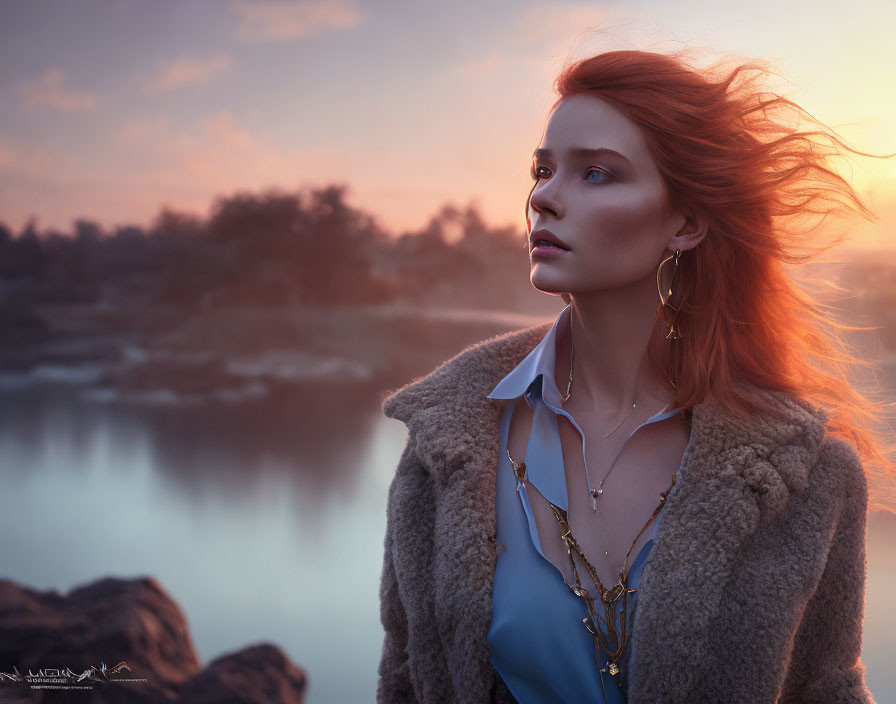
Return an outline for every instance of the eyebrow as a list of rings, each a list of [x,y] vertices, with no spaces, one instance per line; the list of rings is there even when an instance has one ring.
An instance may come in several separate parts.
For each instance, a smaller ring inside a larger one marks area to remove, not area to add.
[[[610,148],[593,148],[577,147],[568,150],[568,154],[577,157],[593,157],[606,154],[618,157],[630,164],[631,162],[622,154]],[[551,156],[552,152],[550,149],[536,149],[533,154],[533,159],[537,159]]]

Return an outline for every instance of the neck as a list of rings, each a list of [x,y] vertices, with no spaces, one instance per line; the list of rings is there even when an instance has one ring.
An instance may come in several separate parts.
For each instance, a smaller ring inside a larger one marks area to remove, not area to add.
[[[573,380],[570,401],[601,416],[614,417],[630,409],[635,402],[641,407],[652,407],[670,402],[674,395],[674,389],[669,381],[655,377],[648,364],[646,350],[658,303],[654,281],[652,291],[647,282],[625,288],[571,295],[572,301],[567,318],[568,325],[558,327],[556,369],[557,388],[564,394],[568,383],[570,359],[570,333],[574,341]]]

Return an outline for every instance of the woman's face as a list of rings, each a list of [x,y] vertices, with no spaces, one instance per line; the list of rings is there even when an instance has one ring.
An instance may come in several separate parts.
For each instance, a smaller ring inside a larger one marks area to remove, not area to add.
[[[662,259],[675,251],[666,247],[685,222],[684,216],[667,211],[667,191],[640,128],[624,114],[601,99],[586,94],[563,98],[550,116],[542,141],[534,155],[532,170],[535,181],[527,209],[527,223],[529,227],[530,279],[536,289],[554,293],[605,290],[644,280],[655,271]],[[541,228],[548,228],[569,250],[550,249],[542,256],[533,241]],[[606,151],[583,152],[589,150],[614,150],[617,154]]]

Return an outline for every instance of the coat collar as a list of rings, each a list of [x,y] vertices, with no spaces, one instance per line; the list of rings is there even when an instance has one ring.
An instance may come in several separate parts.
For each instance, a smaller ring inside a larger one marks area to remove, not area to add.
[[[561,325],[568,326],[567,320],[570,314],[571,304],[568,304],[558,316],[546,333],[517,366],[501,379],[488,395],[489,398],[500,399],[513,399],[525,394],[526,401],[532,406],[530,386],[537,377],[541,375],[541,395],[544,400],[555,407],[562,406],[561,396],[555,377],[556,350],[557,346],[556,338]]]
[[[642,573],[638,609],[631,636],[638,644],[631,667],[630,702],[655,701],[658,692],[687,692],[701,672],[687,656],[702,646],[739,546],[760,525],[770,521],[786,506],[790,493],[803,491],[819,454],[828,412],[783,393],[739,385],[744,392],[758,397],[782,413],[783,421],[763,416],[748,426],[732,418],[710,397],[692,408],[690,440],[682,458],[680,477],[667,497],[662,521]],[[497,557],[496,540],[495,490],[500,418],[504,402],[487,395],[544,337],[552,326],[546,323],[496,336],[470,346],[423,377],[389,394],[382,403],[385,416],[405,422],[419,458],[440,486],[433,560],[436,614],[443,643],[463,643],[462,652],[446,653],[453,680],[470,702],[488,702],[494,674],[489,657],[487,633],[490,624],[493,575]],[[663,594],[676,593],[676,610],[665,609]],[[654,637],[660,633],[676,633],[675,647],[669,648],[669,638]]]

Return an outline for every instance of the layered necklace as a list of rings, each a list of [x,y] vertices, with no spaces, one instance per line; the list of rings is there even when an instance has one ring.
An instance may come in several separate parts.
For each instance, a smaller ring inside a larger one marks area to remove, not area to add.
[[[561,401],[564,405],[570,398],[573,377],[574,347],[572,339],[572,327],[570,324],[570,365],[569,378],[566,392]],[[621,426],[631,415],[636,407],[637,391],[640,378],[640,365],[636,379],[636,397],[631,408],[623,419],[611,430],[598,441],[601,442],[607,438]],[[615,465],[615,459],[603,479],[601,480],[597,489],[591,489],[592,503],[592,510],[596,512],[597,497],[603,494],[602,486],[605,480]]]
[[[676,472],[672,477],[672,484],[660,494],[659,503],[636,536],[625,557],[615,585],[608,589],[601,583],[593,566],[584,554],[578,542],[572,534],[569,524],[567,511],[548,501],[560,528],[561,538],[565,543],[575,579],[575,585],[570,584],[563,576],[563,581],[573,594],[585,602],[588,615],[582,619],[584,626],[594,638],[596,658],[602,687],[606,698],[603,677],[604,671],[615,677],[621,670],[618,664],[628,640],[628,628],[626,622],[627,595],[636,591],[627,587],[628,561],[632,549],[649,524],[660,512],[676,480]],[[594,598],[582,585],[573,552],[577,553],[597,588],[598,596]],[[507,453],[517,479],[518,493],[526,479],[526,464],[513,460],[508,448]],[[571,350],[569,382],[563,402],[569,401],[572,384],[573,356],[572,338],[570,329],[570,344]],[[596,491],[591,489],[592,507],[596,511],[596,498],[603,494],[602,484],[615,464],[615,460]],[[601,440],[605,439],[621,426],[637,406],[634,402],[631,411],[608,433]],[[600,649],[608,655],[608,666],[600,666]],[[621,597],[621,608],[618,629],[616,625],[616,606]],[[594,605],[598,598],[601,604],[600,612]],[[601,622],[606,625],[606,636],[600,627]]]

